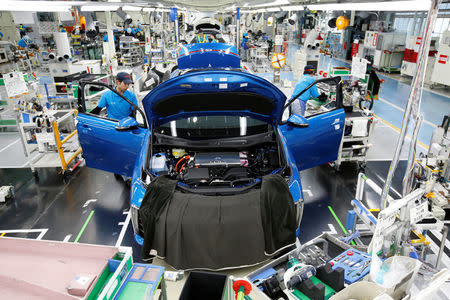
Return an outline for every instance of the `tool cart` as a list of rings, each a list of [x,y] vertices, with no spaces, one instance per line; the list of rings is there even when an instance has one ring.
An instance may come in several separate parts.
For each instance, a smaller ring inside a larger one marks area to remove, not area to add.
[[[55,168],[60,169],[64,179],[68,178],[73,170],[81,163],[81,159],[80,155],[82,150],[78,142],[76,126],[75,125],[76,110],[62,110],[58,111],[48,111],[41,115],[36,116],[28,122],[23,122],[19,123],[19,130],[24,148],[25,155],[27,158],[29,166],[35,177],[38,178],[37,168]]]

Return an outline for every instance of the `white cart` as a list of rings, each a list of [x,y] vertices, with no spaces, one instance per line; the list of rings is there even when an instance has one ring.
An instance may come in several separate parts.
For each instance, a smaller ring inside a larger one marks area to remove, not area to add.
[[[60,169],[64,179],[68,178],[73,170],[81,163],[81,159],[80,155],[82,151],[78,141],[76,127],[74,122],[77,112],[76,110],[67,110],[63,111],[52,111],[47,113],[56,119],[46,126],[40,126],[36,122],[24,123],[19,123],[19,130],[29,166],[35,177],[38,178],[37,168],[55,168]],[[72,167],[68,167],[73,163]]]
[[[372,145],[369,144],[369,139],[373,131],[375,120],[371,112],[367,110],[361,110],[356,108],[351,112],[345,112],[345,125],[337,159],[333,164],[338,171],[342,162],[357,162],[359,167],[363,169],[366,165],[368,148]]]

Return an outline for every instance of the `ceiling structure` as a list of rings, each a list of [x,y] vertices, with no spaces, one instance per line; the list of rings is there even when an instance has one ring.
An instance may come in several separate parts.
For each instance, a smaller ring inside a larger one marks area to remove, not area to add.
[[[200,11],[205,12],[227,12],[236,11],[236,7],[240,7],[242,11],[252,12],[256,10],[266,9],[267,11],[288,10],[303,10],[304,6],[312,10],[367,10],[400,11],[428,10],[431,0],[324,0],[90,0],[78,1],[66,0],[62,1],[54,0],[50,1],[30,0],[26,1],[22,0],[0,0],[0,10],[4,7],[10,6],[10,3],[15,3],[15,6],[27,10],[23,7],[28,7],[31,9],[27,3],[35,3],[37,7],[46,3],[52,7],[65,6],[71,5],[84,7],[91,6],[101,7],[107,10],[115,10],[121,6],[127,6],[138,10],[165,7],[165,8],[174,7]],[[4,10],[13,10],[11,9],[3,9]]]

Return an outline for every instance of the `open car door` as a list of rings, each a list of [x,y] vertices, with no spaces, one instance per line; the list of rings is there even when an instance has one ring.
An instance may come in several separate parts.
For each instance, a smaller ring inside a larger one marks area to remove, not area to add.
[[[327,163],[336,161],[343,133],[345,121],[345,113],[342,107],[342,87],[339,76],[334,78],[330,78],[318,80],[309,86],[305,91],[312,86],[320,82],[334,82],[336,85],[336,108],[329,111],[306,117],[302,117],[294,114],[289,118],[287,122],[281,122],[278,127],[280,134],[285,138],[288,148],[295,160],[299,171]],[[285,110],[289,107],[291,103],[303,93],[304,91],[286,103]]]
[[[131,177],[136,160],[141,149],[145,134],[148,131],[144,113],[139,108],[126,98],[120,95],[109,86],[101,83],[82,82],[80,85],[77,121],[77,127],[79,139],[87,166]],[[86,85],[100,86],[111,90],[120,96],[126,101],[134,106],[142,115],[144,121],[144,125],[139,125],[135,119],[130,117],[120,120],[115,120],[87,113],[86,110],[84,89]]]

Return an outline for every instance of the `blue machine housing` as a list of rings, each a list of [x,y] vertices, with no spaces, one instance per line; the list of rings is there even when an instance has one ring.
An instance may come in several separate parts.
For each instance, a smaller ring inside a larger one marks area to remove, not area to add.
[[[303,206],[303,195],[299,171],[336,160],[339,147],[343,132],[345,118],[344,110],[340,108],[306,118],[306,122],[301,127],[282,121],[283,108],[286,102],[286,97],[276,86],[262,78],[239,70],[225,70],[221,68],[240,68],[240,63],[235,46],[214,43],[214,47],[222,47],[220,51],[211,51],[210,44],[194,44],[185,46],[180,54],[179,67],[199,69],[208,67],[213,69],[205,70],[193,70],[164,82],[152,90],[143,100],[145,114],[150,128],[138,127],[134,127],[127,130],[117,130],[118,121],[81,112],[77,115],[77,126],[79,138],[84,154],[87,166],[132,177],[130,198],[133,227],[136,241],[142,245],[144,239],[138,234],[137,213],[146,192],[146,186],[141,179],[147,163],[150,144],[151,128],[175,119],[203,115],[227,115],[246,116],[264,121],[271,125],[279,143],[279,151],[284,155],[285,163],[290,169],[289,189],[297,207]]]
[[[195,43],[181,46],[178,55],[178,69],[207,69],[223,68],[240,69],[240,58],[236,46],[230,44],[220,43]]]

